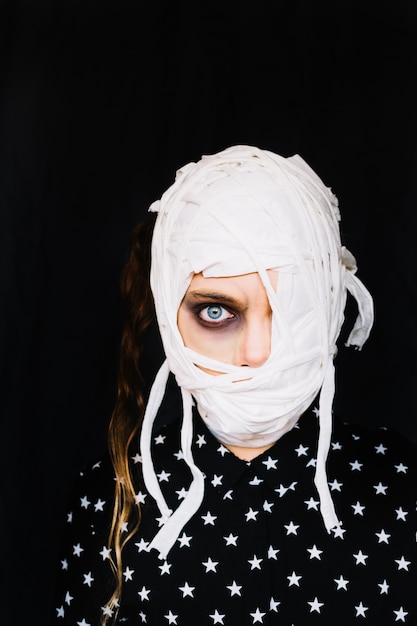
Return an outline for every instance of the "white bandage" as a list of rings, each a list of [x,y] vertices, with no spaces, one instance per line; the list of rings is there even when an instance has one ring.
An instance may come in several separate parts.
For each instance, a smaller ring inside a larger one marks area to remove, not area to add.
[[[334,359],[337,339],[343,322],[347,289],[358,301],[360,314],[348,342],[360,348],[368,337],[373,321],[372,297],[356,277],[356,260],[340,243],[338,202],[333,193],[298,155],[288,158],[249,146],[235,146],[187,165],[178,172],[175,182],[149,210],[158,212],[152,243],[151,284],[166,360],[153,387],[142,427],[141,446],[145,480],[166,521],[148,548],[156,547],[164,558],[184,525],[200,506],[204,490],[203,478],[191,455],[192,427],[192,401],[196,402],[201,416],[214,436],[223,443],[251,447],[267,446],[292,428],[320,391],[319,416],[320,431],[315,481],[319,495],[324,523],[328,531],[338,523],[327,483],[325,464],[330,441],[334,387]],[[185,347],[177,325],[178,310],[193,275],[200,272],[207,277],[223,277],[258,272],[266,290],[273,313],[271,355],[261,367],[239,367],[208,358]],[[169,371],[173,372],[182,391],[184,410],[182,429],[183,454],[192,472],[193,480],[188,494],[174,514],[168,510],[154,472],[150,450],[152,425],[161,401]],[[267,274],[268,269],[278,270],[278,287],[275,293]],[[224,373],[213,377],[200,367]]]

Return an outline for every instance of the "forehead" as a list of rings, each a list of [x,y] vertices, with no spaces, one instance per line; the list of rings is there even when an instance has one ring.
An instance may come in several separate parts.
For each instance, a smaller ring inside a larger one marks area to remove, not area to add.
[[[265,295],[265,289],[260,276],[257,272],[252,272],[246,274],[222,277],[206,277],[201,273],[195,274],[192,278],[186,294],[200,300],[205,297],[212,297],[215,299],[233,299],[238,298],[243,300],[252,296],[258,298],[260,294]],[[276,290],[278,279],[278,272],[268,269],[267,274],[272,287]]]

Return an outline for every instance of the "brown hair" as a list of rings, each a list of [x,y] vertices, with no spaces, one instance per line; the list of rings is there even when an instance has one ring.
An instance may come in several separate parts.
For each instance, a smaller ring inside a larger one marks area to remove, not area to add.
[[[115,577],[115,589],[107,604],[109,611],[103,616],[102,625],[108,624],[109,618],[108,612],[116,612],[122,589],[122,552],[124,547],[140,525],[141,513],[139,504],[135,499],[135,490],[129,467],[129,448],[141,425],[145,405],[143,388],[144,382],[140,369],[140,359],[142,351],[144,334],[151,324],[154,317],[153,301],[149,282],[150,260],[150,251],[154,220],[150,219],[135,227],[132,232],[130,252],[121,276],[121,293],[125,316],[120,348],[117,397],[109,425],[108,438],[109,449],[116,477],[115,486],[113,517],[109,535],[108,546],[111,550],[111,563]]]

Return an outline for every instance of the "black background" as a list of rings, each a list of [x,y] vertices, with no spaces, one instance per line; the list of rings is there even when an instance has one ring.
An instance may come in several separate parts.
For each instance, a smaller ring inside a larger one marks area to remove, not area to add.
[[[233,0],[221,2],[104,0],[17,0],[0,4],[1,125],[0,130],[0,273],[1,515],[2,595],[0,613],[1,625],[47,625],[51,602],[57,545],[66,499],[77,471],[105,451],[107,425],[115,396],[117,358],[120,327],[119,275],[128,250],[130,227],[145,216],[148,206],[172,182],[175,170],[186,162],[236,143],[249,143],[284,155],[301,154],[340,198],[344,244],[358,257],[359,275],[374,295],[376,318],[371,338],[361,352],[339,348],[336,409],[348,421],[392,426],[416,442],[416,219],[417,173],[416,132],[417,6],[413,0],[380,1],[346,0]],[[151,372],[161,358],[156,347],[150,368]]]

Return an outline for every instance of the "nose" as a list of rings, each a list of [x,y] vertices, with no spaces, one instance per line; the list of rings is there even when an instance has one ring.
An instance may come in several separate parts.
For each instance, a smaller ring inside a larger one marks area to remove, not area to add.
[[[261,319],[252,319],[247,321],[241,329],[238,336],[235,354],[235,365],[242,366],[259,367],[268,359],[271,349],[271,320],[269,316]]]

